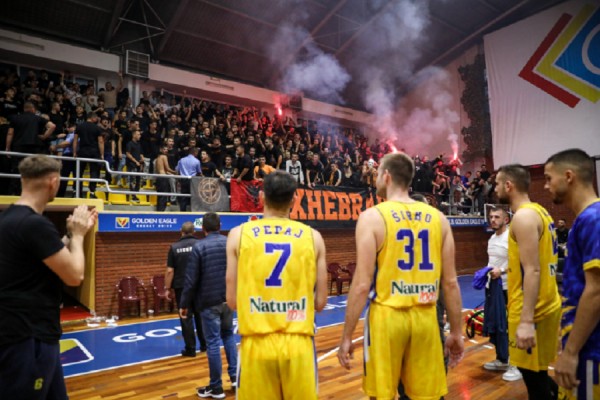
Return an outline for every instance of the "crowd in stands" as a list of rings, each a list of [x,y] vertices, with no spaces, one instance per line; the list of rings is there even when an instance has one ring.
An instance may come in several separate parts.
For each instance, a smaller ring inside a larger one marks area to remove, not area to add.
[[[65,74],[29,71],[23,78],[14,71],[0,72],[0,150],[91,158],[106,160],[116,172],[122,170],[173,175],[198,175],[218,178],[227,182],[234,178],[239,181],[260,180],[275,169],[286,170],[294,176],[300,185],[309,188],[331,186],[375,188],[378,161],[391,150],[390,145],[378,139],[370,143],[361,131],[318,121],[298,120],[249,107],[229,105],[188,97],[185,92],[180,97],[161,91],[144,91],[140,99],[132,99],[121,75],[115,76],[115,85],[109,82],[99,89],[91,79],[84,86]],[[481,212],[485,203],[493,193],[493,177],[484,165],[473,176],[471,172],[461,173],[459,159],[447,161],[441,155],[431,160],[426,157],[415,156],[416,174],[413,184],[413,191],[431,194],[438,206],[453,214]],[[190,187],[171,180],[171,185],[160,185],[163,189],[186,192]],[[16,171],[15,162],[1,156],[1,171]],[[100,178],[100,163],[89,163],[90,178]],[[74,162],[63,162],[63,177],[74,173]],[[140,178],[131,178],[127,189],[140,191]],[[199,160],[199,172],[190,172],[190,157]],[[154,166],[159,155],[167,158],[160,168]],[[94,197],[97,184],[89,183],[90,196]],[[59,196],[65,196],[66,180],[61,187]],[[104,178],[110,183],[113,177],[107,172]],[[115,183],[120,184],[124,181],[116,178]]]

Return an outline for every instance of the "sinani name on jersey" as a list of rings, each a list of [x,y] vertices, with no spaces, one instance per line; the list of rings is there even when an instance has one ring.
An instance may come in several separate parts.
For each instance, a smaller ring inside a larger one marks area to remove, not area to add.
[[[393,201],[387,201],[376,206],[385,223],[385,235],[383,244],[378,251],[374,282],[370,297],[376,303],[395,308],[405,308],[421,305],[435,305],[437,298],[442,266],[442,229],[439,211],[428,205],[420,202],[410,203],[405,203]]]
[[[237,291],[238,325],[240,335],[252,335],[274,333],[292,333],[314,335],[314,293],[316,282],[316,258],[311,227],[290,219],[268,218],[242,224],[238,265]]]
[[[539,280],[539,291],[534,313],[534,322],[537,322],[559,309],[561,305],[556,280],[556,275],[558,256],[557,239],[553,219],[543,207],[536,203],[526,203],[518,209],[529,208],[537,212],[542,221],[542,233],[538,245],[540,269]],[[509,235],[509,263],[507,276],[508,280],[508,316],[511,321],[520,321],[523,305],[523,276],[524,272],[520,260],[520,251],[512,232]]]

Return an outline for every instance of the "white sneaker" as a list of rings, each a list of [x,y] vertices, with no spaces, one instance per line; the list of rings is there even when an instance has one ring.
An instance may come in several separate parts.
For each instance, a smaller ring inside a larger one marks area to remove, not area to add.
[[[503,363],[500,361],[496,359],[496,360],[484,364],[484,369],[492,371],[507,371],[509,367],[509,363]]]
[[[503,380],[508,381],[516,381],[522,379],[522,375],[518,368],[514,366],[509,366],[508,370],[502,375]]]

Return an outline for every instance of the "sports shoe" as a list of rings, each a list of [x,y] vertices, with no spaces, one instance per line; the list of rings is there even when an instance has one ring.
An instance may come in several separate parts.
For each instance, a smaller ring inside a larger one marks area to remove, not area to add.
[[[522,379],[522,375],[518,368],[514,366],[509,366],[508,370],[502,375],[503,380],[508,381],[516,381]]]
[[[230,377],[232,389],[236,389],[237,387],[237,378],[235,377],[231,378]]]
[[[187,350],[185,349],[181,351],[181,355],[185,357],[196,357],[197,354],[196,353],[194,350]]]
[[[507,371],[509,367],[509,363],[504,363],[499,360],[495,360],[484,364],[484,369],[492,371]]]
[[[221,387],[217,388],[212,388],[209,386],[205,386],[207,387],[202,387],[197,389],[197,395],[202,398],[209,398],[222,399],[226,397],[224,392],[222,388]]]

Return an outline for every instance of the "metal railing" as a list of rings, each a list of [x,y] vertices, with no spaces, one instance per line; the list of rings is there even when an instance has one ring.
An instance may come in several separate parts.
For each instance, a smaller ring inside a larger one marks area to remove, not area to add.
[[[107,193],[134,195],[138,194],[149,195],[181,197],[191,197],[191,194],[185,194],[174,192],[168,192],[146,191],[143,192],[137,191],[114,189],[110,187],[110,183],[106,179],[88,178],[81,177],[81,163],[95,163],[104,164],[106,171],[112,175],[118,175],[120,180],[122,176],[129,176],[134,177],[138,176],[142,179],[150,177],[170,179],[189,180],[193,177],[177,175],[171,175],[153,174],[142,172],[114,171],[106,160],[102,160],[89,158],[77,158],[62,156],[46,155],[51,158],[75,162],[75,177],[60,177],[61,181],[88,182],[105,183]],[[15,152],[0,151],[0,156],[15,157],[24,158],[35,154]],[[16,179],[21,179],[21,174],[4,173],[0,173],[0,177],[4,177]],[[75,197],[80,198],[80,185],[75,184]]]

